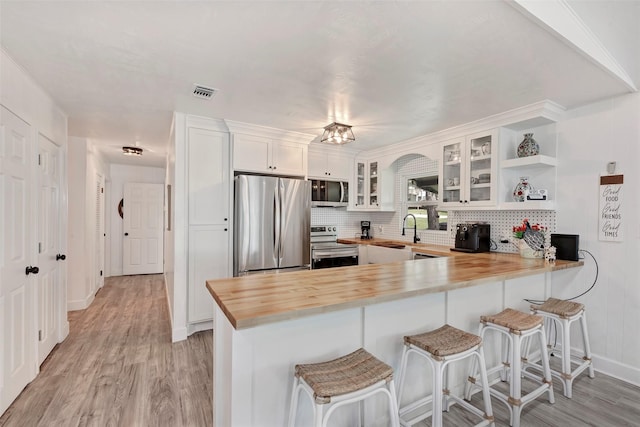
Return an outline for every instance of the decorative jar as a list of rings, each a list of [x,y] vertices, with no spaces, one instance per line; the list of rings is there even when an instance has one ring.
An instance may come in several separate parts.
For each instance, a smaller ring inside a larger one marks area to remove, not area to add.
[[[534,156],[539,154],[539,146],[537,142],[533,138],[533,133],[526,133],[522,142],[518,145],[517,150],[517,156],[520,158],[525,157]]]
[[[513,191],[513,197],[514,201],[519,202],[523,202],[527,200],[527,195],[534,189],[529,182],[527,177],[521,177],[520,180],[516,186]]]

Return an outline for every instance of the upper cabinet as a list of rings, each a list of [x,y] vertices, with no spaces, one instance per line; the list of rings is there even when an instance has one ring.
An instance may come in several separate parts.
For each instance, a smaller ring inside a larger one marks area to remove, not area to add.
[[[352,169],[354,156],[336,152],[332,150],[310,147],[308,153],[308,178],[314,178],[341,181],[350,181],[352,177]]]
[[[442,178],[439,183],[439,190],[442,195],[442,204],[448,208],[457,207],[487,207],[496,205],[496,197],[498,177],[497,168],[498,137],[499,131],[491,130],[448,141],[442,144],[441,173]]]
[[[278,141],[259,136],[240,134],[234,134],[233,164],[235,171],[252,172],[283,175],[304,176],[306,171],[307,145],[284,141]]]
[[[356,174],[356,181],[354,197],[350,198],[353,200],[353,208],[359,210],[382,211],[394,211],[394,173],[392,169],[381,169],[379,160],[364,160],[358,159],[355,164]]]
[[[233,170],[237,172],[243,172],[260,173],[274,175],[297,176],[303,177],[307,175],[307,159],[308,145],[315,135],[305,134],[298,132],[283,130],[239,122],[224,120],[232,136],[233,152]]]

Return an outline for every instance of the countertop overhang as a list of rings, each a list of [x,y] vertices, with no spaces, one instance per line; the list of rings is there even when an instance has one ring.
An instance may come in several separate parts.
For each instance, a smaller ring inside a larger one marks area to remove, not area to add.
[[[516,254],[494,253],[460,254],[455,256],[388,263],[272,274],[256,275],[207,281],[206,286],[218,305],[234,328],[239,330],[282,321],[351,308],[361,307],[426,294],[453,290],[496,281],[501,281],[575,267],[582,266],[582,261],[559,261],[548,263],[541,259],[525,259]]]

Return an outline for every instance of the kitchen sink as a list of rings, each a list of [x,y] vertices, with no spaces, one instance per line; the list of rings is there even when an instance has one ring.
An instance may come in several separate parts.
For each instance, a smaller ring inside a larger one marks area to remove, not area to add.
[[[424,253],[414,252],[413,257],[414,260],[432,258],[438,258],[441,256],[437,255],[430,254]]]
[[[403,249],[407,246],[403,244],[394,243],[390,242],[377,242],[372,244],[375,246],[378,246],[383,247],[397,249]]]

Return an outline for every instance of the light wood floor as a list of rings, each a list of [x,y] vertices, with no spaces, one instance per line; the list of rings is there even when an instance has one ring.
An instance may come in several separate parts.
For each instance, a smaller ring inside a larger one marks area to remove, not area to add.
[[[162,275],[108,277],[89,309],[69,313],[70,333],[66,340],[56,347],[42,365],[40,374],[21,394],[0,419],[1,426],[212,426],[212,331],[194,334],[188,340],[171,344],[171,331]]]
[[[1,426],[212,426],[212,335],[210,331],[192,335],[187,341],[172,344],[162,275],[108,278],[92,305],[87,310],[69,313],[71,333],[63,343],[56,347],[41,368],[41,373],[21,394],[0,419]],[[525,405],[521,426],[640,426],[640,388],[596,372],[596,379],[590,379],[584,374],[574,381],[573,400],[563,398],[560,384],[554,379],[556,403],[550,406],[543,397]],[[455,406],[444,417],[446,426],[471,426],[478,420]],[[492,400],[497,426],[508,426],[508,412],[504,404]],[[480,394],[475,394],[472,401],[480,406]]]

